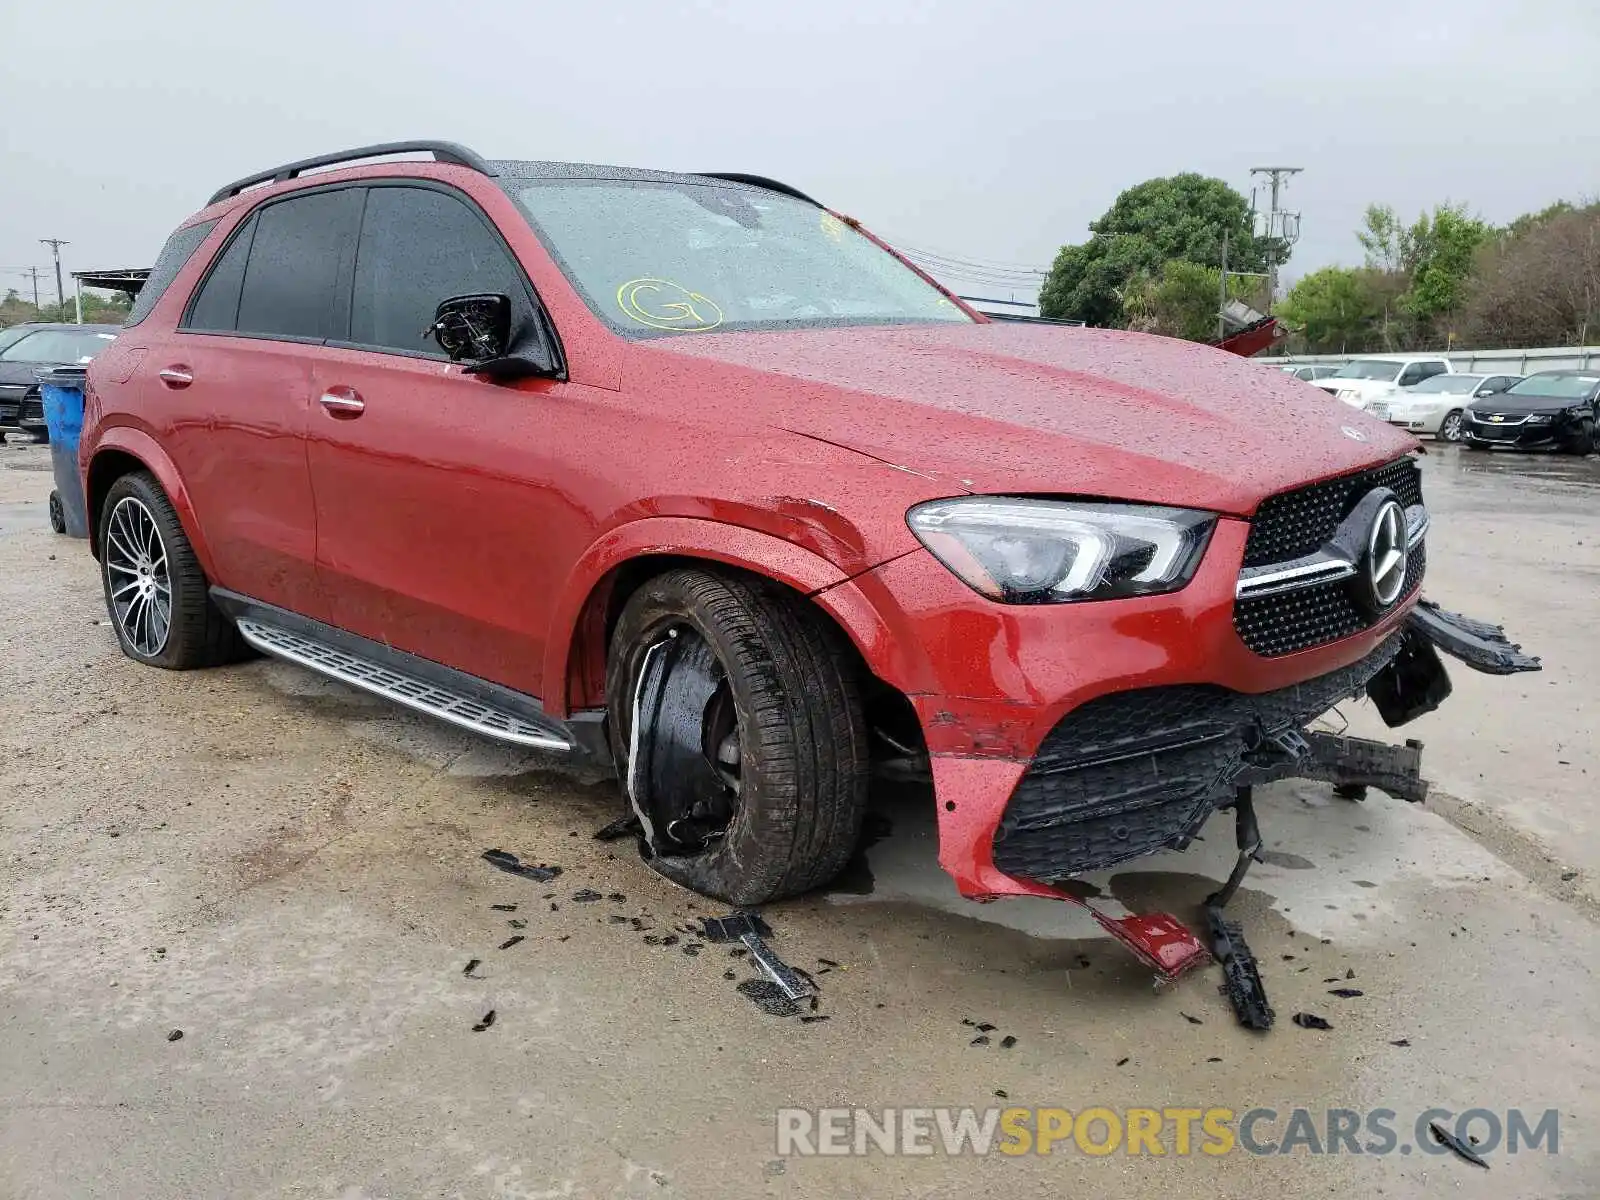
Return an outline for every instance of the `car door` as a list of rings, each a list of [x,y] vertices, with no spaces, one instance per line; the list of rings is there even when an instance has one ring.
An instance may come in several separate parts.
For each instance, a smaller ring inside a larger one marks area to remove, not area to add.
[[[237,226],[197,287],[173,336],[153,345],[144,367],[154,373],[167,428],[164,439],[191,496],[213,559],[217,584],[258,600],[320,619],[326,616],[315,569],[316,530],[305,438],[312,388],[311,351],[327,338],[341,295],[337,286],[353,256],[362,190],[330,187],[269,201]]]
[[[501,385],[468,374],[447,359],[426,334],[439,301],[461,294],[498,293],[513,298],[513,328],[533,320],[537,298],[502,238],[475,203],[451,189],[408,181],[369,189],[354,268],[348,339],[319,352],[308,450],[317,511],[317,563],[332,622],[343,629],[537,696],[546,629],[563,575],[592,537],[596,521],[562,485],[576,464],[597,454],[580,387],[546,378]]]

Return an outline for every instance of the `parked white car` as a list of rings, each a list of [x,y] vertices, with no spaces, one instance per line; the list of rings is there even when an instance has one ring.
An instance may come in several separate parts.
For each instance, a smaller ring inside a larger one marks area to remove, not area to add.
[[[1455,374],[1440,374],[1385,398],[1372,400],[1366,408],[1370,414],[1414,433],[1432,434],[1444,441],[1455,442],[1462,440],[1464,408],[1475,398],[1501,394],[1523,377],[1516,375]]]
[[[1452,373],[1453,369],[1448,359],[1433,355],[1372,355],[1354,359],[1329,376],[1313,381],[1313,385],[1326,391],[1354,407],[1366,409],[1372,401],[1395,394],[1435,376]]]
[[[1338,371],[1338,366],[1331,364],[1308,364],[1302,365],[1286,364],[1279,367],[1282,372],[1290,374],[1303,381],[1311,381],[1332,375]]]

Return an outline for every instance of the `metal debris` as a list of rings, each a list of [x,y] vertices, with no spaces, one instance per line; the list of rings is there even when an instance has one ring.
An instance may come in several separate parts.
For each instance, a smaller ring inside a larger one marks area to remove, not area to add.
[[[756,912],[739,911],[722,918],[703,917],[702,929],[705,940],[714,944],[738,940],[766,976],[792,1001],[814,994],[817,988],[814,983],[782,961],[767,945],[764,939],[772,936],[772,931]]]
[[[501,849],[485,850],[481,857],[491,865],[503,871],[539,882],[549,882],[561,874],[562,869],[558,866],[523,864],[517,855]]]
[[[1445,1129],[1437,1122],[1430,1122],[1429,1128],[1437,1142],[1447,1146],[1458,1156],[1471,1163],[1488,1170],[1491,1165],[1470,1146]]]

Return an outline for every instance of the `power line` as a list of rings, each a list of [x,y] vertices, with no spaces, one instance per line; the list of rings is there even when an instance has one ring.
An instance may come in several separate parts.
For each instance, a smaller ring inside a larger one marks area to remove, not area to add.
[[[64,240],[49,238],[39,239],[42,244],[50,246],[53,253],[58,296],[58,308],[64,308],[64,292],[61,269],[60,252],[61,247],[70,243]]]

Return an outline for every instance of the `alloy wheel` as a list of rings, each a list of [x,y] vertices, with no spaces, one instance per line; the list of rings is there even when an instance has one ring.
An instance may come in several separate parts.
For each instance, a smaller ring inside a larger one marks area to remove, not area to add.
[[[107,526],[107,544],[103,547],[111,613],[126,643],[141,657],[152,658],[164,649],[171,631],[172,595],[167,553],[153,514],[143,502],[130,495],[117,502]]]
[[[1441,426],[1439,435],[1442,440],[1449,442],[1460,442],[1462,435],[1462,415],[1458,412],[1452,412],[1446,416]]]

